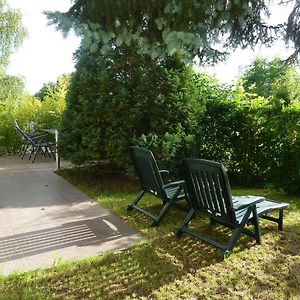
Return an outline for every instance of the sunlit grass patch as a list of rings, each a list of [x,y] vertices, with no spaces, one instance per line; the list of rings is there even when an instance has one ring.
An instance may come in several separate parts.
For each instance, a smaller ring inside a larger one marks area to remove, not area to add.
[[[242,235],[229,259],[223,261],[217,249],[185,234],[180,239],[174,235],[174,231],[184,218],[185,213],[174,208],[166,216],[159,227],[151,227],[150,219],[136,211],[127,212],[126,207],[140,190],[136,182],[118,173],[91,170],[90,172],[78,171],[66,171],[63,176],[101,204],[112,211],[141,232],[146,238],[134,247],[121,252],[105,254],[78,262],[70,263],[61,262],[50,269],[12,275],[0,280],[0,299],[190,299],[299,299],[300,273],[300,210],[299,197],[275,193],[269,190],[234,188],[233,193],[237,195],[249,194],[265,196],[272,199],[287,201],[291,204],[284,217],[284,231],[277,231],[277,225],[261,219],[262,235],[262,245],[256,245],[254,239],[248,236]],[[192,226],[199,228],[206,234],[212,235],[220,240],[226,240],[231,231],[221,226],[211,226],[206,218],[199,217],[192,222]],[[147,195],[143,200],[143,205],[154,212],[160,210],[160,201]]]

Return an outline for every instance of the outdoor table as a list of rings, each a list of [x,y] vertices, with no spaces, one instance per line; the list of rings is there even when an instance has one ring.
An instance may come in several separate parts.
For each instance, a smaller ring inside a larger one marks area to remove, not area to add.
[[[53,129],[49,128],[51,129],[43,129],[43,131],[47,132],[54,135],[55,139],[55,154],[56,166],[56,170],[60,170],[60,156],[58,150],[58,145],[59,133],[57,129]]]

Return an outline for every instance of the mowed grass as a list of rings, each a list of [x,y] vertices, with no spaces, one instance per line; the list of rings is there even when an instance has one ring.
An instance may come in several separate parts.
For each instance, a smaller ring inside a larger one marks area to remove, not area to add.
[[[126,207],[132,200],[139,190],[137,183],[119,173],[93,169],[85,170],[66,170],[61,173],[64,177],[104,206],[112,211],[139,231],[146,238],[132,248],[116,253],[107,253],[78,262],[69,263],[59,262],[52,268],[3,277],[0,281],[0,299],[190,299],[300,299],[300,198],[295,196],[280,194],[265,189],[247,189],[237,188],[232,191],[237,195],[263,195],[270,198],[290,202],[290,207],[284,216],[284,231],[278,231],[275,223],[261,220],[262,234],[262,245],[256,245],[254,239],[243,235],[238,242],[230,258],[223,261],[217,249],[185,234],[179,239],[173,233],[185,217],[185,213],[174,208],[170,212],[158,227],[151,227],[149,219],[135,211],[127,212]],[[211,226],[205,217],[193,220],[193,226],[221,241],[226,241],[231,231],[220,226]],[[147,195],[142,205],[156,213],[160,208],[160,201]]]

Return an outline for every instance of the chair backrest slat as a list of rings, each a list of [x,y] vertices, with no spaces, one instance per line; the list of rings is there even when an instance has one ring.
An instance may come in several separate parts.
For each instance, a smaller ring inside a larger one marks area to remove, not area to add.
[[[13,123],[13,126],[17,132],[17,134],[18,134],[20,138],[23,143],[26,143],[28,139],[27,138],[27,137],[20,127],[19,126],[16,120],[13,120],[12,125]]]
[[[220,209],[224,215],[227,211],[227,208],[225,204],[224,198],[222,194],[222,187],[220,183],[220,176],[216,174],[212,175],[214,176],[215,188],[218,199],[220,199],[219,204]]]
[[[205,189],[204,184],[203,186],[203,181],[201,180],[201,176],[198,176],[197,172],[194,172],[193,170],[190,172],[194,173],[192,175],[192,177],[197,177],[197,180],[194,181],[197,186],[197,188],[195,188],[196,198],[201,202],[201,206],[205,206],[209,205],[209,202],[207,198],[207,195],[204,189]]]
[[[33,143],[32,139],[17,125],[14,125],[14,127],[19,135],[22,141],[24,142],[28,142]]]
[[[130,147],[130,155],[140,183],[142,188],[147,192],[152,194],[160,198],[165,199],[166,195],[163,186],[163,182],[157,165],[154,157],[151,151],[147,149],[140,147]]]
[[[224,221],[232,223],[236,222],[235,214],[233,208],[230,188],[227,174],[222,165],[216,162],[199,159],[191,159],[184,159],[184,175],[187,189],[190,199],[191,204],[195,209],[203,212],[214,218],[220,218]]]

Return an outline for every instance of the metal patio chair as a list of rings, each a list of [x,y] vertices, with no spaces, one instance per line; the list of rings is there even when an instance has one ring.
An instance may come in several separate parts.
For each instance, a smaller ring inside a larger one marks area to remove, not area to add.
[[[25,155],[28,150],[30,151],[29,159],[33,158],[31,159],[33,164],[35,160],[38,153],[40,153],[51,158],[52,156],[55,160],[55,154],[54,156],[53,150],[55,146],[55,143],[48,140],[47,138],[47,134],[38,134],[34,133],[30,134],[26,134],[19,126],[15,120],[14,119],[13,125],[17,132],[22,142],[22,146],[19,151],[19,156],[23,159]]]

